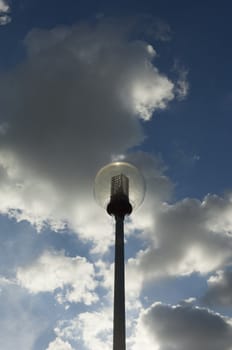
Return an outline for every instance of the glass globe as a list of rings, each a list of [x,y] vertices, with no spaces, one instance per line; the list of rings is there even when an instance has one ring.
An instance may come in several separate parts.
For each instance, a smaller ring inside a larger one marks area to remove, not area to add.
[[[94,189],[94,195],[96,200],[99,205],[106,209],[108,205],[115,190],[115,186],[119,188],[120,192],[122,191],[126,192],[126,194],[133,209],[135,209],[139,207],[143,201],[145,193],[145,182],[143,176],[137,168],[133,165],[126,162],[114,162],[107,165],[100,169],[96,176],[95,180]],[[121,186],[117,185],[120,181]]]

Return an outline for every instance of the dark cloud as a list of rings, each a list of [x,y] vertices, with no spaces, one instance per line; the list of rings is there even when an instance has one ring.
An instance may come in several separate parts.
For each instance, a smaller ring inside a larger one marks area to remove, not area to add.
[[[153,220],[148,221],[149,226],[146,232],[150,232],[150,239],[147,250],[139,252],[136,260],[131,259],[130,263],[138,268],[139,267],[146,278],[155,278],[163,276],[188,275],[194,272],[202,274],[206,274],[223,266],[231,261],[231,252],[232,242],[231,235],[227,232],[232,229],[231,216],[232,206],[229,198],[223,198],[213,195],[207,195],[203,201],[188,198],[171,205],[164,203],[153,208]],[[152,207],[152,203],[150,203],[150,211]]]
[[[219,271],[214,275],[211,276],[208,280],[208,289],[206,293],[202,299],[203,302],[211,306],[219,305],[220,306],[232,306],[232,271],[230,270],[226,270],[224,271]]]
[[[232,328],[227,319],[206,309],[196,308],[189,306],[173,306],[157,303],[147,310],[143,317],[143,321],[150,334],[159,345],[159,350],[193,350],[197,349],[202,350],[228,350],[231,348],[232,334]]]
[[[62,27],[49,30],[34,29],[26,36],[25,43],[28,55],[27,59],[12,70],[2,75],[0,81],[1,124],[0,129],[0,162],[1,170],[0,193],[1,197],[0,212],[14,215],[19,220],[25,219],[39,227],[47,220],[54,229],[62,226],[60,222],[67,221],[75,230],[84,231],[84,220],[87,202],[88,208],[93,207],[92,190],[93,179],[99,167],[110,161],[113,155],[124,153],[130,148],[142,142],[144,137],[140,119],[149,120],[156,109],[164,109],[174,97],[174,84],[153,65],[155,50],[144,41],[132,40],[129,34],[132,25],[127,26],[125,20],[120,27],[117,21],[103,19],[93,24],[85,23],[72,27]]]

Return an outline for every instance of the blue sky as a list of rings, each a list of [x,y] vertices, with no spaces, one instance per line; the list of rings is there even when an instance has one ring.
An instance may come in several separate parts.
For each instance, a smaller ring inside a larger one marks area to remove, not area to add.
[[[184,350],[231,350],[232,338],[232,237],[232,196],[231,189],[232,167],[230,162],[232,97],[231,78],[231,5],[225,1],[197,3],[180,1],[78,1],[0,0],[0,7],[0,219],[0,348],[4,350],[22,349],[37,350],[108,350],[112,348],[112,301],[114,226],[113,220],[95,202],[93,196],[94,178],[99,168],[116,159],[124,159],[136,165],[145,176],[147,191],[143,205],[126,220],[126,289],[127,311],[127,350]]]

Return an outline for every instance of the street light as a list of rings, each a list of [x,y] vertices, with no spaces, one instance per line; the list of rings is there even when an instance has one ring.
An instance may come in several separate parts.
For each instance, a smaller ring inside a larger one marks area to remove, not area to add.
[[[126,350],[125,339],[125,292],[124,239],[124,220],[125,216],[129,215],[143,202],[145,191],[145,184],[143,176],[136,167],[131,164],[124,162],[114,162],[103,167],[97,174],[95,180],[94,192],[96,201],[104,208],[106,209],[108,214],[114,216],[116,225],[115,236],[115,261],[114,284],[114,311],[113,344],[113,350]]]

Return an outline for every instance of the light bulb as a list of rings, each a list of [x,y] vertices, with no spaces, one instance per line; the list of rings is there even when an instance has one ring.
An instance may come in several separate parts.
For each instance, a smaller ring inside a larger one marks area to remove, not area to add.
[[[139,207],[143,201],[145,193],[145,182],[143,177],[139,170],[133,165],[126,162],[115,162],[107,165],[100,169],[95,178],[94,191],[95,199],[102,207],[106,209],[110,202],[114,199],[120,197],[126,199],[130,204],[133,210]]]

